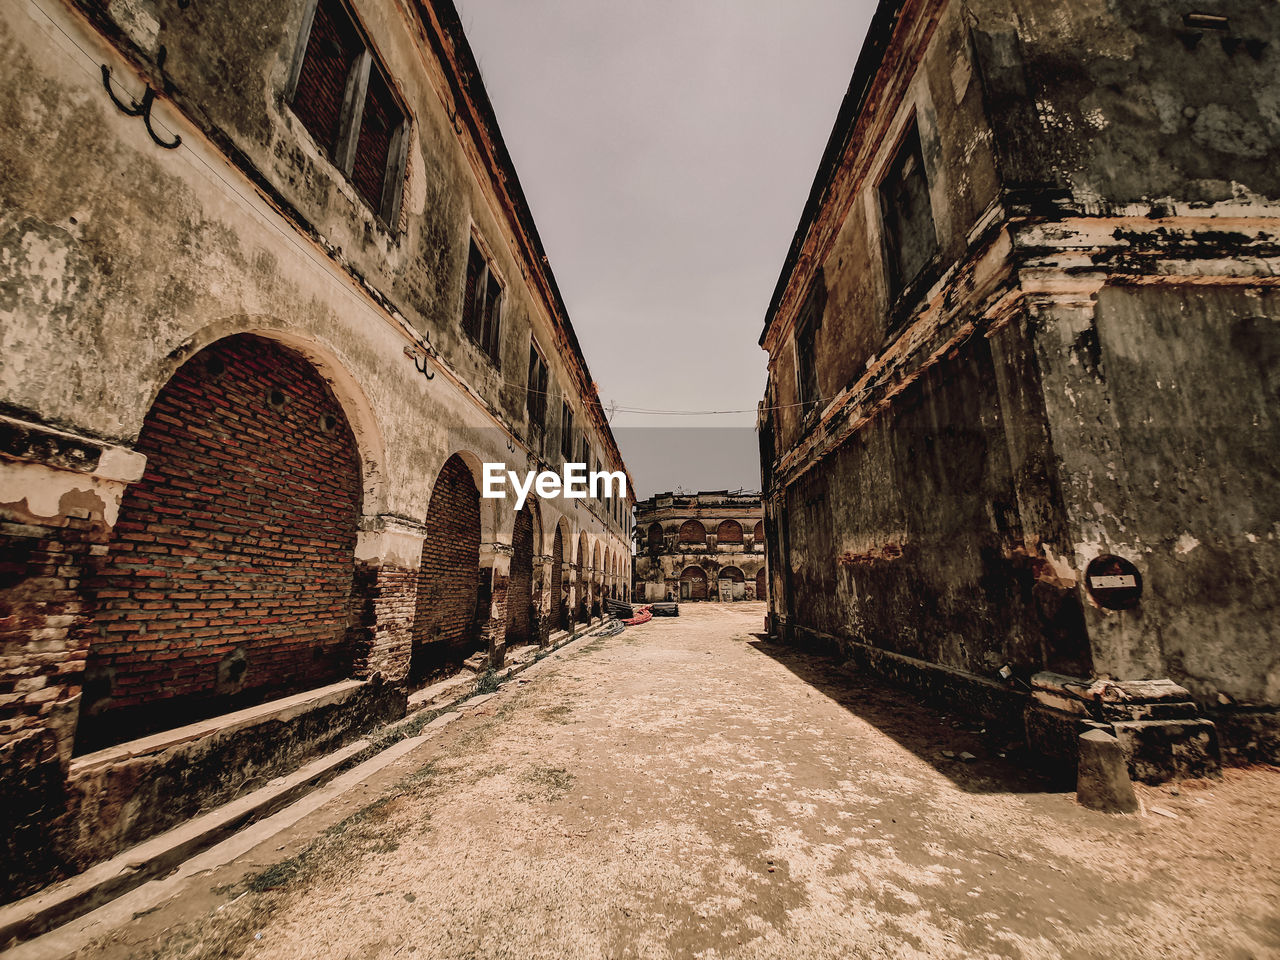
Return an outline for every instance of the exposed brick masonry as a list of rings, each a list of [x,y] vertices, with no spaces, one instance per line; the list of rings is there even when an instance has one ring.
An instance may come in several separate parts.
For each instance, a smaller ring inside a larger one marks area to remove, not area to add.
[[[246,335],[223,339],[184,365],[161,391],[146,420],[136,448],[149,457],[145,477],[127,490],[111,547],[90,587],[99,601],[89,653],[77,746],[81,752],[346,677],[351,661],[353,553],[361,490],[359,458],[342,410],[323,381],[303,358],[269,341]]]
[[[478,635],[475,622],[479,572],[480,514],[479,494],[470,470],[459,457],[453,456],[442,467],[431,496],[426,520],[413,632],[413,664],[411,670],[414,679],[424,678],[451,660],[464,657],[475,648]]]
[[[518,643],[526,643],[536,640],[531,630],[530,619],[530,606],[532,602],[534,541],[532,516],[527,504],[516,516],[513,533],[513,552],[507,591],[507,605],[506,642],[508,646]]]

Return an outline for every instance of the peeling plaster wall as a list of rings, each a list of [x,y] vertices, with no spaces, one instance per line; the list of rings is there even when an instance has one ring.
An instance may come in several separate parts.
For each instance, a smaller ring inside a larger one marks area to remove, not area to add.
[[[83,845],[87,834],[136,839],[158,824],[129,821],[129,807],[112,806],[102,822],[76,822],[67,775],[88,640],[76,632],[93,614],[94,597],[81,568],[107,550],[123,493],[144,471],[132,449],[157,394],[183,363],[212,342],[243,332],[278,341],[316,367],[348,419],[360,459],[360,523],[354,550],[360,638],[352,676],[378,690],[379,708],[402,713],[423,526],[435,479],[450,456],[462,452],[474,473],[487,460],[521,471],[559,463],[559,396],[573,405],[575,425],[613,469],[624,469],[538,243],[495,125],[476,104],[485,99],[464,41],[438,20],[457,16],[448,2],[409,6],[355,0],[356,13],[412,116],[405,201],[399,224],[383,225],[290,113],[282,97],[299,36],[302,3],[191,4],[168,0],[100,3],[15,2],[0,23],[0,327],[0,533],[33,559],[3,570],[3,674],[0,679],[0,828],[12,840],[0,898],[24,893],[112,851]],[[497,369],[460,331],[464,263],[472,232],[481,238],[505,284],[502,349]],[[476,612],[491,655],[501,659],[514,501],[483,500],[479,562],[489,606]],[[601,550],[628,551],[630,530],[603,502],[548,500],[539,503],[542,535],[534,545],[534,577],[546,577],[552,530],[561,522]],[[164,150],[151,141],[140,119],[120,113],[103,90],[99,65],[107,65],[121,97],[140,96],[145,82],[168,90],[153,106],[158,134],[183,137],[178,150]],[[552,392],[545,434],[528,423],[525,382],[531,335],[548,361]],[[373,713],[359,711],[334,721],[339,738],[357,734]],[[188,785],[201,803],[225,801],[224,782]],[[270,770],[276,776],[307,752],[302,742]],[[405,349],[432,356],[425,378]],[[163,78],[157,66],[160,44],[168,48]]]
[[[967,253],[970,232],[999,193],[994,147],[961,4],[947,4],[931,36],[918,68],[907,64],[886,83],[882,96],[899,104],[896,113],[856,147],[857,161],[842,165],[840,182],[824,212],[823,235],[831,234],[822,252],[821,271],[812,282],[825,288],[826,303],[815,348],[819,395],[826,399],[860,379],[885,347],[897,306],[883,265],[879,186],[895,145],[913,122],[917,123],[935,217],[940,263],[950,263]],[[794,353],[789,347],[771,356],[771,377],[791,398],[797,378]],[[778,411],[778,449],[791,446],[800,438],[801,410],[793,407]]]
[[[786,489],[784,506],[790,550],[786,571],[787,605],[805,627],[978,675],[992,675],[1006,662],[1026,675],[1048,664],[1078,673],[1087,667],[1087,645],[1078,598],[1046,577],[1043,563],[1030,553],[1018,503],[1039,493],[1020,486],[1011,468],[997,383],[1019,376],[1018,369],[998,371],[987,340],[975,339],[928,372],[895,399],[891,416],[880,417]]]
[[[1280,100],[1275,43],[1280,31],[1280,11],[1275,4],[1228,0],[1207,5],[1190,0],[1083,0],[1064,5],[1026,0],[982,0],[971,7],[1005,178],[1016,198],[1034,206],[1066,199],[1076,209],[1104,212],[1131,206],[1156,215],[1172,204],[1206,204],[1252,196],[1280,197],[1280,170],[1272,159],[1280,133]],[[1199,12],[1226,18],[1225,30],[1207,29],[1186,23],[1184,15]]]
[[[1275,643],[1280,601],[1280,292],[1236,289],[1135,287],[1103,289],[1097,301],[1098,363],[1091,373],[1104,381],[1113,414],[1116,460],[1104,466],[1120,482],[1077,492],[1079,510],[1091,520],[1091,534],[1111,551],[1131,558],[1142,568],[1147,597],[1133,613],[1096,617],[1095,641],[1108,655],[1101,668],[1117,674],[1134,670],[1125,660],[1129,651],[1153,646],[1151,672],[1166,674],[1189,688],[1205,705],[1216,705],[1219,696],[1249,704],[1280,704],[1280,647]],[[1080,470],[1082,485],[1091,475]]]
[[[1224,748],[1241,760],[1280,756],[1275,631],[1277,513],[1276,276],[1280,274],[1280,181],[1271,158],[1280,146],[1280,7],[1237,3],[1214,4],[1218,30],[1183,15],[1204,11],[1190,3],[997,1],[966,4],[905,0],[881,11],[837,124],[776,292],[761,341],[771,358],[761,424],[773,627],[835,644],[923,689],[983,712],[997,665],[1124,678],[1167,677],[1184,684],[1222,729]],[[877,185],[912,117],[918,125],[939,251],[918,282],[889,300]],[[1105,611],[1083,589],[1086,564],[1102,553],[1119,553],[1139,565],[1146,591],[1133,612]],[[798,407],[794,324],[815,283],[826,298],[814,349],[820,402],[802,415]]]
[[[461,441],[489,461],[511,460],[499,425],[481,412],[470,390],[519,436],[526,436],[525,379],[531,327],[549,359],[553,386],[581,407],[574,375],[558,350],[558,336],[528,286],[500,219],[423,69],[423,55],[399,8],[363,3],[357,9],[415,116],[403,232],[389,232],[323,156],[281,100],[302,17],[300,3],[180,11],[173,2],[149,17],[174,26],[160,31],[172,82],[340,256],[346,271],[287,224],[199,133],[176,120],[166,104],[156,113],[185,139],[179,151],[162,151],[148,140],[140,123],[115,111],[88,61],[39,12],[26,6],[0,26],[0,83],[14,94],[0,108],[0,243],[0,396],[11,411],[103,439],[132,442],[154,395],[185,357],[218,336],[249,330],[272,331],[313,345],[359,383],[382,435],[388,512],[421,518],[433,478]],[[472,221],[486,241],[506,282],[502,363],[497,371],[460,330],[462,277]],[[365,278],[415,329],[427,335],[467,388],[423,379],[403,352],[408,338],[352,279],[351,272]],[[68,15],[57,24],[114,71],[117,83],[136,92],[140,80],[87,26]],[[548,451],[558,448],[558,403],[550,404]],[[53,154],[74,162],[46,163]],[[590,422],[579,408],[575,424]]]

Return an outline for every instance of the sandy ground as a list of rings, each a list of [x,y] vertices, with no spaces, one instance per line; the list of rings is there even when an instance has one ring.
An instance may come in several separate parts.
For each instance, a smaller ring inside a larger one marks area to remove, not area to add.
[[[959,957],[1256,958],[1280,956],[1280,774],[1270,768],[1228,772],[1224,779],[1142,790],[1146,816],[1110,816],[1088,811],[999,754],[1003,747],[902,696],[759,637],[763,604],[683,605],[680,619],[660,619],[611,639],[581,641],[449,727],[381,777],[231,865],[189,883],[179,896],[80,954],[87,957],[423,958],[940,958]],[[976,753],[969,764],[942,754]]]

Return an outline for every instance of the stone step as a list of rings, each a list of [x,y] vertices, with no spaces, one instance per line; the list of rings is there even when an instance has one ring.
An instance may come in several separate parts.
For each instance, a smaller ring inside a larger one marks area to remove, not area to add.
[[[1151,784],[1163,783],[1172,778],[1200,778],[1220,775],[1219,749],[1215,725],[1207,719],[1180,719],[1176,720],[1133,720],[1115,721],[1111,725],[1124,753],[1132,779]]]
[[[198,851],[212,845],[248,824],[285,806],[336,773],[368,747],[369,741],[361,739],[308,763],[292,773],[150,839],[53,886],[0,908],[0,950],[17,941],[27,940],[83,914],[154,877],[163,875]]]

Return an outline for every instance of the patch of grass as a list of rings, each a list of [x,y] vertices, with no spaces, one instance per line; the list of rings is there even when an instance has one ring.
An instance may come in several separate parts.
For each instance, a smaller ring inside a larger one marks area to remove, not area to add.
[[[538,792],[547,801],[557,800],[564,796],[576,780],[576,776],[565,768],[536,765],[523,775],[521,779],[525,782],[540,788]],[[535,794],[526,792],[519,795],[518,799],[533,799]]]
[[[300,854],[272,865],[245,880],[245,888],[254,893],[260,893],[286,886],[294,880],[304,868],[306,862],[305,854]]]
[[[539,711],[539,716],[546,722],[564,725],[571,723],[570,718],[573,712],[572,707],[566,704],[558,704]]]
[[[503,681],[492,667],[488,667],[486,671],[477,678],[473,686],[472,695],[481,695],[496,692]]]
[[[446,711],[444,708],[434,710],[422,710],[406,721],[386,727],[368,738],[369,745],[348,763],[352,766],[369,758],[403,740],[418,736],[426,726]]]
[[[434,761],[402,777],[396,784],[394,791],[380,797],[327,828],[301,852],[247,877],[243,882],[244,889],[254,893],[262,893],[279,889],[310,877],[326,864],[348,860],[367,854],[389,853],[398,848],[400,842],[393,836],[387,836],[377,827],[388,817],[390,804],[409,790],[419,788],[437,775],[437,767]]]

